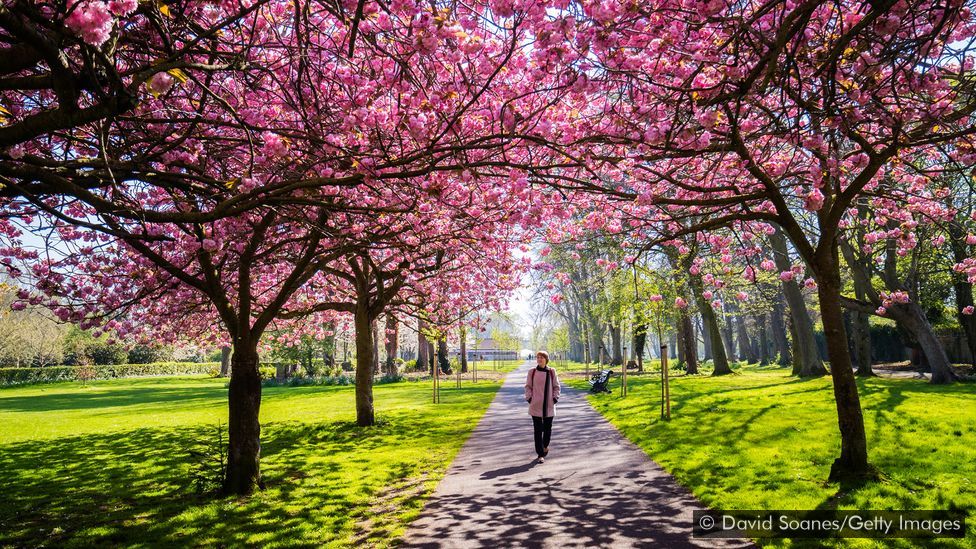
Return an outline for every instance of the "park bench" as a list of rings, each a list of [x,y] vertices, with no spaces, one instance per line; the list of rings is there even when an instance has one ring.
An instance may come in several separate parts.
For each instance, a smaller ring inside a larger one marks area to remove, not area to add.
[[[596,371],[589,381],[591,388],[591,393],[601,393],[599,392],[612,393],[608,386],[608,383],[612,374],[612,370],[608,370]]]

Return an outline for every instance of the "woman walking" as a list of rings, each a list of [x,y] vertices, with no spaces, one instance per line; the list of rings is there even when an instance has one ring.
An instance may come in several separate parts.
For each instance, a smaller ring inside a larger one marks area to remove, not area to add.
[[[525,398],[529,405],[529,413],[533,418],[535,447],[539,463],[544,462],[548,453],[555,405],[558,401],[560,394],[560,385],[555,370],[548,366],[549,360],[548,352],[541,351],[536,354],[536,367],[529,370],[525,388]]]

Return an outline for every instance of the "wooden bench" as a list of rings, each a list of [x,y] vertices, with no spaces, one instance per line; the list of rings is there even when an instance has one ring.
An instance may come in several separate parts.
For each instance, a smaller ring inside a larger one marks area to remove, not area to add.
[[[607,393],[611,393],[608,384],[613,372],[609,369],[596,372],[589,381],[591,387],[590,392],[593,393],[599,393],[603,392]]]

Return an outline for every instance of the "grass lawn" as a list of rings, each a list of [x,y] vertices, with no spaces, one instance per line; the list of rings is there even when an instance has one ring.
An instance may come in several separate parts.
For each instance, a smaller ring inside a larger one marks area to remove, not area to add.
[[[866,425],[870,461],[884,473],[885,480],[859,487],[845,487],[825,482],[832,461],[839,453],[840,444],[830,379],[799,380],[783,369],[751,367],[737,370],[739,374],[715,378],[701,375],[671,378],[672,421],[661,421],[659,372],[629,377],[629,396],[621,399],[618,392],[589,396],[592,404],[624,433],[710,507],[718,509],[959,509],[967,512],[968,533],[966,539],[920,540],[889,540],[882,544],[869,540],[838,540],[834,545],[861,547],[909,547],[914,546],[973,547],[976,539],[976,385],[933,386],[918,380],[872,378],[858,381]],[[768,540],[772,546],[824,546],[828,541],[798,542]],[[587,388],[586,382],[578,378],[569,382],[579,388]],[[619,377],[612,378],[611,390],[619,388]]]
[[[491,382],[468,383],[460,390],[444,384],[441,405],[430,404],[430,383],[406,382],[377,386],[374,391],[379,427],[363,429],[354,426],[354,388],[321,386],[265,388],[262,409],[262,470],[267,489],[251,498],[215,498],[196,495],[190,476],[190,448],[214,439],[218,422],[226,424],[226,380],[193,377],[100,381],[87,386],[65,383],[0,390],[0,546],[76,546],[136,545],[387,546],[400,535],[407,523],[419,513],[423,503],[491,401],[500,384]]]

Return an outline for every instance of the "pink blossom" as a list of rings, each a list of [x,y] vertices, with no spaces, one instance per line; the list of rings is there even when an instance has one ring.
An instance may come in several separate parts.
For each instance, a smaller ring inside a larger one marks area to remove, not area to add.
[[[656,302],[661,302],[663,298],[663,296],[659,294],[654,294],[649,297],[649,300],[652,302],[658,303]]]
[[[743,302],[748,300],[750,296],[746,293],[741,291],[736,294],[736,299]]]
[[[812,278],[807,278],[804,282],[804,286],[807,288],[812,290],[817,288],[817,284],[815,280],[811,277]]]
[[[772,271],[776,269],[775,264],[772,260],[768,259],[761,261],[760,266],[761,268],[766,271]]]
[[[99,46],[108,40],[112,30],[114,20],[107,4],[101,0],[90,0],[74,3],[70,14],[65,20],[65,25],[79,36],[87,43],[93,46]]]
[[[150,91],[157,95],[162,95],[169,91],[175,83],[175,78],[170,74],[166,72],[160,72],[153,75],[148,84]]]
[[[974,313],[974,306],[970,305],[965,307],[964,307],[961,312],[965,315],[973,315]]]
[[[707,290],[702,293],[703,298],[706,300],[710,300],[712,299],[714,295],[712,291]]]
[[[814,188],[806,195],[804,203],[804,208],[809,211],[818,211],[823,207],[825,198],[822,192],[818,189]]]
[[[564,300],[564,296],[561,294],[555,294],[550,298],[551,302],[555,305],[557,305],[560,303]]]
[[[24,301],[13,301],[10,305],[11,310],[16,311],[21,311],[26,309],[27,305]]]
[[[679,308],[680,309],[684,309],[688,306],[686,300],[681,297],[677,297],[675,300],[675,307]]]
[[[781,272],[779,277],[782,281],[786,282],[794,280],[795,274],[793,271],[785,271]]]
[[[722,303],[720,300],[716,299],[711,302],[712,309],[721,309],[722,307]]]
[[[966,243],[969,245],[976,245],[976,234],[968,234],[966,238]]]
[[[880,316],[885,316],[887,311],[887,309],[883,306],[877,308],[875,312]]]

